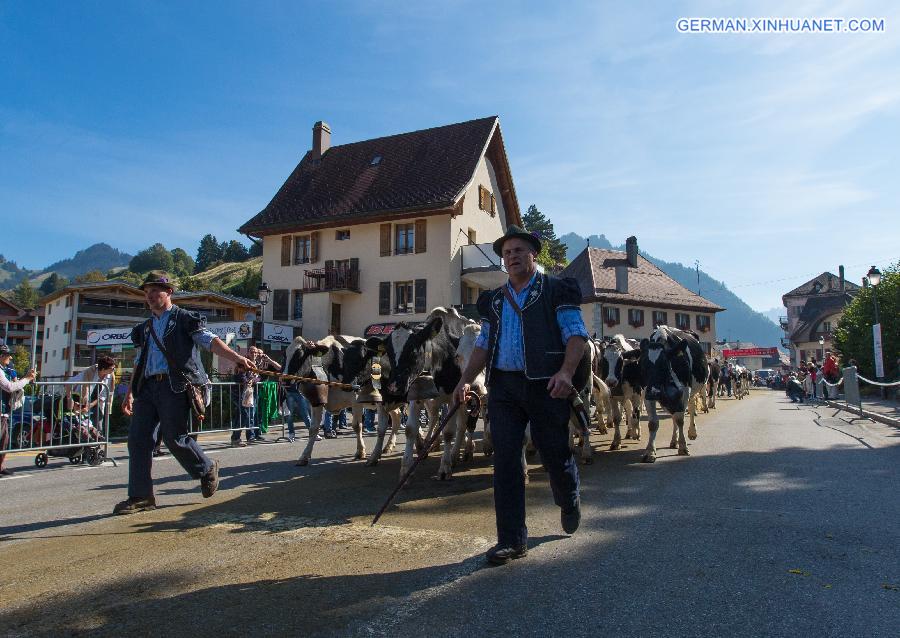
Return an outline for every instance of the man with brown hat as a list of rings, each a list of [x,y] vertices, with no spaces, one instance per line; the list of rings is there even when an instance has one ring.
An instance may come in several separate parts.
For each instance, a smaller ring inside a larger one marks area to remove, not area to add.
[[[538,237],[511,225],[504,235],[494,242],[494,252],[503,258],[510,280],[500,288],[482,293],[477,302],[482,329],[469,362],[454,393],[459,402],[464,402],[469,385],[486,365],[486,382],[489,387],[488,408],[494,445],[494,495],[498,542],[487,554],[488,562],[499,565],[527,555],[527,528],[525,524],[525,485],[521,456],[525,427],[530,424],[531,437],[540,453],[542,462],[548,473],[555,503],[561,508],[561,523],[565,533],[572,534],[580,524],[579,480],[576,462],[569,447],[568,426],[571,408],[567,399],[573,393],[573,375],[583,355],[588,335],[581,316],[582,295],[575,279],[550,276],[537,271],[536,258],[542,248]]]
[[[145,300],[151,311],[151,317],[131,330],[131,340],[141,350],[135,364],[131,383],[123,405],[123,413],[132,416],[128,439],[129,461],[129,478],[128,499],[117,504],[113,511],[117,515],[155,509],[151,471],[155,429],[158,423],[163,441],[184,469],[194,478],[200,480],[202,493],[205,498],[211,497],[218,488],[218,462],[209,459],[195,440],[188,435],[190,403],[187,391],[188,384],[206,386],[209,382],[199,355],[198,346],[244,367],[253,367],[250,361],[232,350],[220,339],[206,328],[206,319],[198,313],[182,309],[171,302],[175,287],[168,273],[155,271],[148,274],[140,287],[145,292]]]

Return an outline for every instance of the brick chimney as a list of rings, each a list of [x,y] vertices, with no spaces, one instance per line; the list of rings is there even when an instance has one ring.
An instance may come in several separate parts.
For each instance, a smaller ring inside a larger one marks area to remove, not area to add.
[[[313,159],[320,159],[325,152],[330,148],[331,129],[327,123],[323,121],[319,121],[314,124],[313,130],[312,149]]]
[[[845,290],[845,270],[843,265],[839,265],[839,290],[843,293]]]
[[[615,267],[616,288],[616,292],[621,293],[628,293],[628,267],[623,265]]]
[[[631,236],[626,239],[626,256],[629,267],[637,267],[638,263],[638,248],[636,236]]]

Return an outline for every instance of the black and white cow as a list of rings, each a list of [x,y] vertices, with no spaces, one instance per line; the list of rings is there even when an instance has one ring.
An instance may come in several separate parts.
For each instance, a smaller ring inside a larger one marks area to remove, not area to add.
[[[303,337],[296,337],[286,351],[284,373],[310,378],[325,375],[325,380],[349,384],[358,383],[369,373],[369,364],[375,353],[366,347],[364,340],[345,337],[329,337],[317,342],[306,341]],[[362,432],[362,411],[365,405],[357,402],[357,394],[352,391],[301,383],[301,392],[310,400],[312,411],[308,442],[295,465],[302,466],[308,465],[325,410],[334,415],[344,408],[352,408],[352,426],[357,438],[356,460],[365,458],[365,448]]]
[[[653,463],[656,459],[655,439],[659,426],[659,419],[656,412],[656,401],[671,414],[673,421],[673,435],[670,447],[678,447],[678,455],[689,455],[683,429],[685,411],[689,409],[693,396],[701,393],[707,381],[709,370],[707,358],[695,334],[661,325],[656,328],[649,339],[642,339],[640,361],[642,377],[646,387],[645,402],[648,413],[650,435],[643,462]],[[693,411],[691,411],[688,437],[693,440],[697,437]]]
[[[428,413],[429,433],[437,425],[440,406],[449,404],[453,391],[462,376],[456,351],[465,328],[473,323],[454,310],[437,307],[428,315],[423,323],[415,326],[404,323],[397,324],[389,336],[383,337],[370,337],[367,341],[368,347],[383,350],[382,363],[383,379],[381,392],[386,406],[408,404],[408,416],[406,426],[406,444],[400,470],[402,475],[413,461],[415,445],[424,442],[418,417],[423,409]],[[444,449],[438,474],[439,479],[450,478],[466,432],[467,414],[461,408],[443,431]],[[431,375],[438,392],[435,398],[422,398],[409,391],[427,374]],[[376,464],[380,456],[384,430],[379,422],[378,439],[368,463]]]
[[[635,406],[639,406],[644,385],[642,379],[639,360],[642,351],[634,348],[620,333],[604,340],[599,369],[601,377],[609,388],[613,411],[615,434],[609,450],[616,450],[620,448],[622,438],[620,428],[623,413],[627,427],[625,438],[640,439],[639,410],[634,410]]]

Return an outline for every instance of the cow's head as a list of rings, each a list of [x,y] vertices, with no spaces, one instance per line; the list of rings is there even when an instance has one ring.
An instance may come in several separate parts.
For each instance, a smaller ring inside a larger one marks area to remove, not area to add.
[[[382,338],[372,337],[365,344],[371,348],[382,348],[384,352],[382,374],[386,380],[384,387],[388,394],[395,397],[405,397],[409,391],[410,383],[424,371],[432,362],[426,362],[425,346],[427,342],[435,337],[442,329],[443,321],[439,316],[422,325],[414,327],[404,323],[396,325],[390,335]]]
[[[641,352],[640,350],[625,350],[620,343],[613,339],[609,339],[604,342],[602,353],[600,360],[600,371],[603,378],[608,387],[614,388],[622,382],[624,367],[626,361],[639,359]]]
[[[328,352],[328,346],[319,343],[308,341],[303,336],[297,336],[288,347],[285,354],[285,363],[283,369],[284,374],[303,376],[304,372],[309,370],[310,357],[321,356]]]
[[[641,374],[646,390],[646,399],[658,401],[669,411],[683,411],[685,407],[683,396],[685,385],[676,375],[673,364],[676,357],[683,357],[688,346],[687,341],[682,341],[674,345],[670,345],[665,342],[653,341],[644,338],[641,342],[640,359]]]

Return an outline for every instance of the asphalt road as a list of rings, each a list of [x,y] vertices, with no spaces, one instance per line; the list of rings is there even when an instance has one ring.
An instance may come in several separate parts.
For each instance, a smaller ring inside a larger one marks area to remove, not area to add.
[[[655,465],[639,463],[642,444],[606,453],[610,436],[593,435],[596,463],[582,468],[583,522],[575,536],[563,535],[544,473],[533,459],[528,495],[530,556],[499,568],[486,567],[482,555],[494,540],[489,458],[460,466],[452,482],[431,481],[438,460],[429,460],[376,528],[368,523],[398,477],[399,459],[394,453],[373,469],[351,459],[355,447],[350,437],[318,443],[310,467],[293,468],[300,441],[232,450],[212,441],[208,444],[223,466],[220,493],[206,501],[170,458],[154,464],[159,510],[128,517],[109,517],[112,505],[125,496],[127,458],[118,467],[82,468],[56,461],[39,471],[30,457],[16,456],[10,466],[23,469],[0,485],[0,636],[93,634],[403,636],[521,635],[526,636],[900,636],[900,431],[826,408],[795,407],[780,394],[761,390],[744,401],[722,400],[714,413],[698,417],[699,439],[690,443],[690,458],[663,447]],[[671,425],[665,420],[657,443],[668,444]]]

